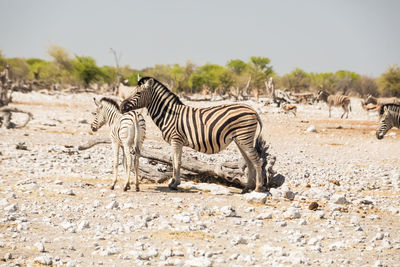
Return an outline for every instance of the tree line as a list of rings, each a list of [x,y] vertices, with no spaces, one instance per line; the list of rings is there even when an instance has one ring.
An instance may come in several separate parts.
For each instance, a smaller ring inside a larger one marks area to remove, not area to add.
[[[130,85],[136,85],[138,76],[152,76],[164,83],[178,93],[199,93],[205,89],[209,92],[217,92],[221,94],[234,91],[238,92],[244,89],[255,90],[261,94],[265,91],[265,83],[269,77],[273,77],[275,84],[275,88],[297,92],[316,92],[321,89],[331,93],[340,93],[351,95],[363,96],[370,94],[377,96],[395,96],[400,97],[400,67],[396,65],[390,66],[381,76],[376,78],[358,74],[350,71],[340,70],[335,72],[315,73],[308,73],[299,68],[281,76],[274,72],[273,67],[269,58],[253,56],[246,61],[239,59],[233,59],[228,61],[225,66],[209,63],[200,66],[188,61],[183,65],[176,64],[170,65],[157,65],[139,70],[132,68],[128,65],[122,66],[98,66],[94,58],[87,56],[70,55],[66,49],[56,45],[48,47],[47,53],[52,59],[48,60],[36,58],[7,58],[0,52],[0,72],[8,65],[14,80],[21,80],[41,83],[46,86],[57,84],[88,87],[94,84],[111,87],[118,81],[127,80]]]

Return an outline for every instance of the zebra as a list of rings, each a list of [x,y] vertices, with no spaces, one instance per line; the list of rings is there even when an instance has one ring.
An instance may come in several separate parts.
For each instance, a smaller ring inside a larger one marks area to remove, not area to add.
[[[138,92],[121,103],[120,108],[123,113],[146,107],[149,114],[162,133],[163,139],[172,146],[173,154],[173,176],[169,184],[170,189],[177,190],[180,183],[180,171],[183,146],[190,147],[199,152],[210,154],[218,153],[227,147],[234,140],[248,167],[247,184],[242,193],[254,189],[258,191],[265,191],[264,178],[269,186],[269,178],[265,174],[266,159],[260,151],[264,141],[261,136],[262,124],[260,117],[254,109],[247,105],[241,104],[234,104],[203,108],[197,108],[184,105],[179,98],[164,85],[152,77],[144,77],[138,83]],[[261,131],[255,139],[258,123]]]
[[[318,93],[318,100],[321,100],[327,103],[329,108],[329,118],[331,118],[331,107],[333,106],[338,107],[342,107],[344,111],[342,115],[341,114],[341,119],[346,113],[346,118],[348,118],[349,111],[351,111],[351,106],[350,99],[348,96],[342,95],[330,95],[326,92],[322,90],[321,89]]]
[[[385,134],[393,127],[396,127],[400,129],[400,105],[394,104],[385,104],[387,105],[382,105],[379,110],[379,117],[380,115],[379,123],[378,127],[376,131],[376,136],[378,140],[383,139]]]
[[[126,183],[124,187],[124,191],[130,190],[130,172],[132,164],[132,155],[130,150],[133,145],[134,147],[134,170],[136,191],[139,191],[139,186],[138,171],[140,152],[145,137],[146,129],[145,121],[142,115],[133,111],[123,114],[119,110],[119,105],[115,100],[104,97],[99,101],[94,98],[94,102],[97,108],[93,115],[95,116],[91,125],[92,132],[95,132],[108,122],[110,129],[110,136],[114,155],[113,168],[114,179],[111,188],[113,190],[117,181],[118,171],[119,148],[122,147],[123,155],[123,164],[126,174]]]

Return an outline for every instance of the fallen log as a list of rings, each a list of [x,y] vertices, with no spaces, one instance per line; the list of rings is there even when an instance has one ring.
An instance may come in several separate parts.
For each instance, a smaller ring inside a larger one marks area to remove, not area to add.
[[[239,188],[241,189],[245,188],[247,181],[245,164],[240,162],[226,162],[220,165],[213,166],[206,162],[191,158],[188,158],[183,156],[181,166],[181,175],[184,180],[193,180],[201,182],[216,183]],[[152,182],[161,183],[172,177],[172,171],[159,170],[154,167],[156,166],[140,165],[139,168],[141,172],[140,176]],[[167,154],[155,149],[147,148],[141,150],[141,157],[145,158],[149,160],[149,165],[163,164],[172,167],[172,154]],[[272,169],[275,163],[275,157],[268,157],[268,162],[266,165],[266,176],[270,178],[271,184],[274,187],[282,185],[281,179],[285,180],[280,174],[276,175],[276,172]],[[108,138],[103,137],[88,141],[78,146],[78,150],[86,150],[98,144],[108,144],[112,142]],[[265,147],[265,152],[269,148]]]
[[[21,110],[14,107],[5,106],[0,108],[0,125],[8,129],[11,128],[24,128],[33,117],[32,113]],[[23,113],[27,115],[26,119],[25,120],[21,125],[17,125],[11,121],[12,115],[12,113]]]

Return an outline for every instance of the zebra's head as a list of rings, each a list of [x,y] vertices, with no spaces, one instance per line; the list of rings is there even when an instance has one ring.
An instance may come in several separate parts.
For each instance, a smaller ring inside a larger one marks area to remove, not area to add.
[[[383,139],[385,134],[393,127],[393,118],[391,118],[390,110],[386,107],[384,107],[384,109],[383,113],[380,118],[378,127],[376,131],[376,136],[379,140]]]
[[[93,98],[96,106],[96,111],[92,113],[94,116],[93,122],[91,124],[91,129],[94,133],[95,132],[103,126],[106,122],[105,112],[103,112],[103,106],[101,102],[101,101],[96,100],[96,98]]]
[[[151,78],[144,80],[146,78],[142,78],[138,83],[137,89],[136,93],[123,101],[120,106],[120,111],[123,113],[129,112],[130,110],[134,110],[146,107],[150,104],[151,98],[151,90],[153,86],[154,82],[153,78]]]
[[[321,101],[327,102],[327,99],[328,95],[325,91],[321,90],[319,90],[317,96],[317,100],[319,101],[323,100]]]

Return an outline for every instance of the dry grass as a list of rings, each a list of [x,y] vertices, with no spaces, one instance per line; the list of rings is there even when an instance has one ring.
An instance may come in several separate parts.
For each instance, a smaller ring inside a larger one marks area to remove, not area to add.
[[[207,238],[208,239],[214,239],[214,236],[210,234],[200,231],[161,231],[159,232],[153,233],[160,238],[173,239],[193,240],[203,240]]]

